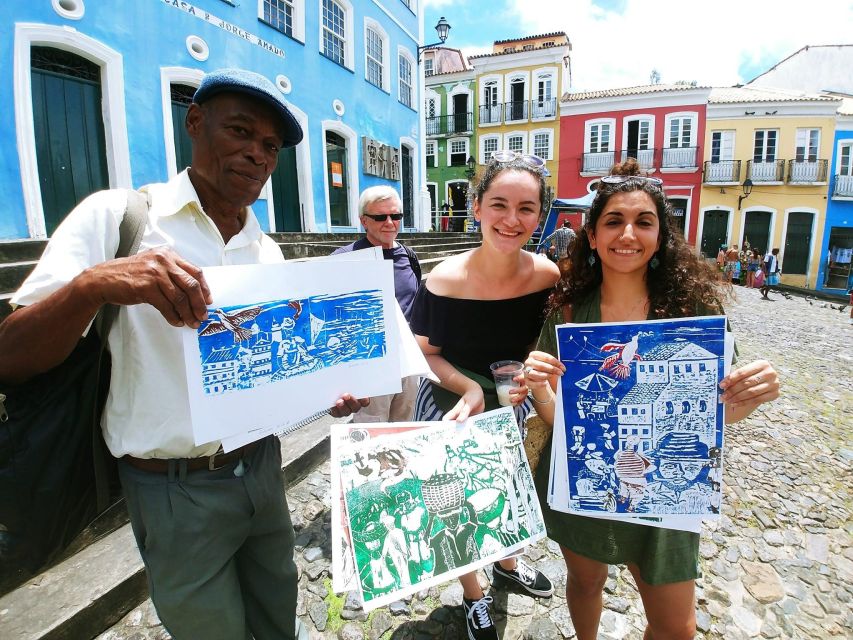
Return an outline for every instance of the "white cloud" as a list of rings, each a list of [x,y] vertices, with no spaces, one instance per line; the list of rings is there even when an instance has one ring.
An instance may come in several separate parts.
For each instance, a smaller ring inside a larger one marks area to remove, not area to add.
[[[509,11],[515,15],[518,36],[564,30],[572,43],[573,90],[581,90],[647,84],[652,68],[660,71],[662,83],[696,79],[700,85],[726,86],[746,81],[806,45],[849,43],[853,12],[848,0],[810,0],[807,5],[798,0],[715,0],[711,2],[676,0],[625,0],[624,10],[619,13],[605,10],[588,0],[508,0]],[[738,71],[745,62],[756,73],[741,77]]]

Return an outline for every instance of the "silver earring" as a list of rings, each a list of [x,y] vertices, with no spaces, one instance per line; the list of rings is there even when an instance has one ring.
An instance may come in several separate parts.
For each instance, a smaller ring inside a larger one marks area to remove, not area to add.
[[[651,260],[650,259],[649,265],[651,269],[655,269],[659,266],[660,262],[657,256],[657,254],[655,254]]]
[[[596,262],[596,257],[594,253],[591,253],[587,261],[590,266],[594,266]]]

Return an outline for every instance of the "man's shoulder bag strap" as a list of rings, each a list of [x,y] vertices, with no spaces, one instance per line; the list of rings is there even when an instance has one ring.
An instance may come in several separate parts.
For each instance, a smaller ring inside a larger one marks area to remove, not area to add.
[[[408,257],[412,270],[416,277],[419,286],[422,278],[422,273],[418,258],[412,249],[403,243],[401,241],[399,244],[403,247]]]

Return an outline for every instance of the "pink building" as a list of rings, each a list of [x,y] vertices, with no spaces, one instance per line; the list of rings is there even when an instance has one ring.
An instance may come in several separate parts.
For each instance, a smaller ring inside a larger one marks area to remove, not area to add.
[[[575,199],[585,196],[599,177],[608,173],[612,165],[629,157],[636,158],[647,174],[663,180],[665,192],[673,207],[676,223],[686,236],[688,242],[695,245],[699,199],[702,181],[702,143],[705,131],[706,109],[710,88],[676,84],[670,85],[656,85],[563,94],[560,105],[560,139],[557,196],[562,199]],[[569,215],[576,229],[581,223],[580,214]]]

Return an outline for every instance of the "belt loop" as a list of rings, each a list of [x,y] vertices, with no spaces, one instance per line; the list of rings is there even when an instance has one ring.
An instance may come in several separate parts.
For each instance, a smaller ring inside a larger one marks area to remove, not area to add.
[[[187,475],[188,459],[183,458],[177,461],[179,472],[178,480],[185,483]]]
[[[176,470],[176,460],[170,458],[167,462],[168,471],[167,469],[167,479],[169,483],[175,482]]]

